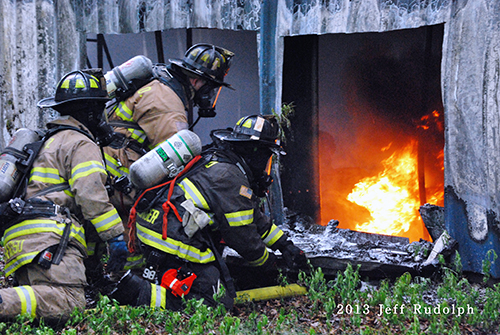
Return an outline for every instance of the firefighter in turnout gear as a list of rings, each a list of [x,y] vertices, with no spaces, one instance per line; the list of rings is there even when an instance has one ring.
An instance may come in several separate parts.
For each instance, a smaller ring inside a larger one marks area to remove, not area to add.
[[[139,246],[148,260],[142,278],[129,272],[122,277],[111,296],[122,304],[145,305],[176,310],[182,307],[181,297],[203,299],[205,304],[215,305],[214,293],[221,292],[221,284],[225,289],[225,294],[220,300],[228,309],[232,308],[235,292],[229,272],[221,254],[224,245],[229,246],[240,254],[250,265],[267,270],[275,270],[277,257],[270,250],[280,250],[286,263],[294,267],[306,266],[307,258],[261,210],[258,199],[266,193],[271,180],[268,172],[273,153],[281,153],[281,148],[276,142],[278,135],[278,126],[276,118],[258,115],[252,115],[239,120],[233,131],[219,130],[212,132],[214,146],[192,160],[175,179],[141,193],[131,211],[131,223],[130,247]]]
[[[155,78],[137,89],[130,97],[117,103],[108,110],[109,124],[115,127],[115,131],[124,134],[127,140],[122,145],[117,147],[109,146],[104,148],[106,165],[108,171],[114,180],[115,192],[111,199],[113,203],[117,208],[125,223],[136,192],[128,182],[129,171],[130,165],[151,149],[163,142],[179,131],[189,127],[187,116],[193,110],[193,106],[198,106],[200,116],[214,116],[215,101],[213,101],[215,93],[222,87],[231,87],[223,80],[229,69],[233,53],[223,48],[209,44],[197,44],[188,49],[183,59],[171,59],[168,66],[158,64],[153,66]],[[142,260],[138,255],[129,257],[126,268],[133,268],[139,266]]]
[[[98,78],[82,71],[75,71],[64,75],[57,85],[55,97],[43,99],[37,105],[42,108],[51,107],[59,112],[61,117],[47,124],[49,131],[56,129],[44,143],[35,159],[22,197],[11,200],[18,210],[12,213],[10,222],[2,222],[6,227],[4,235],[5,258],[5,276],[13,274],[17,286],[0,290],[0,319],[10,319],[22,314],[55,321],[67,318],[75,308],[84,309],[86,305],[85,293],[86,279],[84,262],[87,252],[85,230],[91,229],[104,241],[109,242],[110,256],[108,265],[117,268],[123,265],[126,252],[126,244],[123,240],[123,225],[115,207],[111,204],[105,185],[107,177],[101,152],[94,139],[100,135],[100,128],[105,104],[109,99]]]

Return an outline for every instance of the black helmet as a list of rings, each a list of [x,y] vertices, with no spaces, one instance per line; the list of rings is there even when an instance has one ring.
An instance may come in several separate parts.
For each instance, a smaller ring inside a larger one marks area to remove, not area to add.
[[[74,71],[64,75],[57,85],[55,97],[46,98],[39,101],[37,105],[38,107],[45,108],[51,107],[57,109],[56,107],[59,107],[72,102],[79,101],[93,101],[105,103],[109,100],[107,92],[105,88],[103,88],[99,79],[92,75],[90,75],[81,71]]]
[[[249,144],[262,145],[271,148],[279,148],[279,126],[275,116],[251,115],[242,118],[237,122],[233,130],[217,130],[213,132],[214,136],[223,141],[224,141],[236,144]]]
[[[224,83],[224,78],[229,70],[232,57],[234,56],[234,53],[223,48],[209,44],[196,44],[187,50],[182,60],[178,59],[169,59],[169,62],[183,70],[188,75],[194,75],[210,82],[216,86],[221,86],[230,87],[229,83]]]

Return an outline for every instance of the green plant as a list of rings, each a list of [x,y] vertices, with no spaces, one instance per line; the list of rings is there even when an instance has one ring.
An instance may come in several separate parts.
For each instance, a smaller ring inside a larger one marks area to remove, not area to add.
[[[281,107],[280,113],[276,113],[274,109],[272,110],[272,114],[274,115],[278,122],[280,130],[279,135],[280,140],[284,144],[286,144],[286,138],[285,131],[291,129],[291,122],[290,118],[294,115],[295,109],[294,111],[295,106],[294,106],[293,102],[289,103],[283,103]]]
[[[487,253],[484,260],[482,262],[482,269],[484,276],[483,280],[485,284],[488,281],[491,276],[490,271],[491,271],[491,267],[492,265],[498,257],[496,253],[493,249],[489,249]]]

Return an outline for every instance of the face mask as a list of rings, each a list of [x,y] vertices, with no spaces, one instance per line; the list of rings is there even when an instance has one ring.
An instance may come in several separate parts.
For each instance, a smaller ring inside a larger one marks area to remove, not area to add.
[[[124,134],[114,132],[113,128],[108,124],[107,119],[107,115],[104,110],[97,108],[91,110],[88,114],[88,120],[89,128],[95,137],[98,145],[102,147],[109,146],[116,149],[123,148],[126,144],[126,138]]]
[[[198,113],[200,117],[216,117],[215,107],[217,100],[218,95],[220,91],[221,87],[215,87],[209,83],[204,85],[195,93],[194,102],[198,107]]]
[[[270,175],[270,172],[272,160],[272,151],[268,148],[256,147],[252,149],[246,149],[253,151],[248,152],[242,156],[249,167],[253,175],[252,188],[258,197],[263,197],[267,192],[269,187],[273,181]]]
[[[127,144],[127,140],[125,135],[121,133],[114,132],[112,127],[104,120],[97,126],[95,132],[96,140],[99,146],[104,147],[109,146],[115,149],[123,148]]]

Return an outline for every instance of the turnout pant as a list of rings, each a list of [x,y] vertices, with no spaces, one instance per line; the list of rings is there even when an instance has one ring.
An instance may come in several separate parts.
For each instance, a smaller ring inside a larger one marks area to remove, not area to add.
[[[83,310],[86,304],[84,289],[86,284],[83,257],[80,251],[70,245],[66,250],[64,257],[59,265],[53,265],[48,269],[44,269],[37,264],[27,264],[16,271],[15,276],[19,286],[0,290],[0,320],[10,320],[18,315],[22,314],[38,318],[42,317],[47,320],[51,321],[66,320],[75,308]]]

